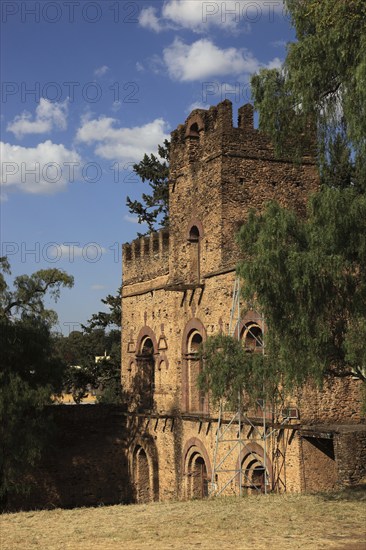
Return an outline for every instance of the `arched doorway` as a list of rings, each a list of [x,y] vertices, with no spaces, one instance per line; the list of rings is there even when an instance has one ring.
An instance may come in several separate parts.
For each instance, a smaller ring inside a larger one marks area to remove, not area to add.
[[[133,462],[135,484],[136,502],[141,503],[145,503],[151,501],[152,499],[151,483],[149,461],[145,450],[141,446],[137,446],[135,450],[135,458]]]
[[[188,498],[204,498],[208,496],[209,488],[209,483],[212,473],[209,455],[204,445],[200,439],[193,437],[187,441],[184,448],[182,457],[183,461],[182,465],[184,474],[184,495]]]
[[[243,490],[249,494],[266,493],[265,485],[267,481],[267,492],[270,487],[270,468],[265,469],[263,461],[263,458],[255,453],[248,453],[241,462],[242,475],[242,479],[241,481]]]
[[[208,476],[207,469],[204,458],[197,452],[192,454],[188,463],[188,498],[197,498],[201,499],[208,496]]]
[[[252,470],[252,487],[263,493],[265,492],[265,470],[263,466],[264,465],[256,465]]]

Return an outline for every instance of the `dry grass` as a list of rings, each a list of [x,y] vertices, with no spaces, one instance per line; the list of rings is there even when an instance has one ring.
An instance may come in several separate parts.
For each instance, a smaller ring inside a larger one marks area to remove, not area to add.
[[[64,549],[120,550],[211,549],[256,549],[286,549],[319,550],[324,548],[361,550],[366,548],[366,490],[346,494],[309,496],[303,495],[276,495],[247,497],[240,500],[234,497],[211,500],[165,503],[154,503],[147,505],[116,506],[80,509],[27,512],[3,515],[1,519],[1,550],[31,550],[36,549],[53,550]]]

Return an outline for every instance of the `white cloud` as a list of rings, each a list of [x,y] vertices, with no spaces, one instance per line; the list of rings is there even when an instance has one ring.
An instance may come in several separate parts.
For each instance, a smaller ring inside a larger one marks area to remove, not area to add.
[[[157,32],[170,29],[186,28],[196,32],[206,32],[214,26],[231,31],[241,29],[247,31],[253,24],[258,23],[262,20],[273,21],[274,14],[283,12],[283,0],[275,0],[271,2],[264,0],[249,1],[245,0],[227,0],[223,2],[209,2],[205,0],[168,0],[163,4],[160,15],[155,7],[146,7],[140,12],[139,22],[141,26]]]
[[[12,132],[18,139],[28,134],[41,134],[51,132],[55,127],[64,131],[67,127],[68,105],[68,99],[61,103],[53,102],[41,97],[38,107],[37,105],[34,120],[31,113],[25,111],[20,115],[16,116],[12,122],[8,124],[7,131]]]
[[[106,286],[102,284],[94,284],[90,286],[91,290],[102,290],[106,288]]]
[[[104,66],[99,67],[94,70],[94,76],[98,77],[102,77],[104,75],[110,70],[108,66],[106,65],[102,65]]]
[[[165,64],[163,60],[159,55],[155,54],[153,55],[147,59],[148,68],[155,74],[161,74],[166,71],[165,70]]]
[[[186,108],[185,112],[189,114],[194,110],[197,109],[202,109],[206,110],[209,109],[210,105],[208,103],[204,103],[200,101],[196,101],[191,104]]]
[[[139,223],[138,218],[137,216],[124,215],[123,219],[128,222],[130,223],[137,224]]]
[[[56,144],[49,140],[40,143],[35,147],[23,147],[16,145],[12,145],[8,143],[0,142],[1,172],[1,182],[4,189],[17,188],[24,192],[35,194],[52,194],[66,189],[68,183],[71,183],[77,179],[81,163],[81,158],[75,151],[67,149],[63,144]]]
[[[83,247],[82,247],[78,244],[62,244],[60,245],[55,245],[55,257],[58,254],[64,258],[69,260],[73,260],[75,258],[81,258],[83,254]]]
[[[51,257],[67,260],[72,263],[76,258],[81,258],[91,263],[98,261],[102,256],[102,255],[107,253],[107,249],[94,242],[85,243],[84,246],[77,242],[72,242],[68,243],[51,245],[46,253]]]
[[[255,58],[251,52],[245,49],[239,49],[233,48],[221,49],[208,39],[201,39],[189,45],[184,43],[181,39],[176,38],[170,46],[164,49],[163,54],[164,61],[170,77],[175,80],[184,81],[192,81],[215,76],[231,75],[235,76],[245,73],[253,73],[257,71],[260,65],[259,61]]]
[[[163,59],[159,61],[166,69],[171,79],[183,82],[202,80],[206,80],[213,77],[219,77],[228,76],[235,77],[236,81],[241,82],[249,82],[249,76],[254,73],[258,72],[260,68],[280,68],[283,62],[277,57],[266,64],[261,62],[254,56],[252,52],[245,48],[238,49],[233,47],[224,49],[221,49],[210,40],[205,38],[189,44],[184,43],[180,38],[175,38],[172,44],[163,50]]]
[[[140,161],[145,153],[156,153],[158,145],[170,137],[167,133],[168,125],[162,118],[156,119],[152,122],[148,123],[143,126],[130,128],[116,127],[118,121],[110,117],[100,117],[102,118],[91,120],[84,120],[81,127],[78,129],[76,139],[80,142],[88,144],[96,144],[95,153],[99,156],[105,159],[123,161]]]
[[[267,64],[266,63],[266,68],[268,69],[281,68],[282,66],[282,62],[280,58],[276,57]]]
[[[160,21],[156,14],[158,10],[154,7],[148,7],[143,9],[142,8],[139,18],[139,23],[142,27],[150,29],[156,31],[154,32],[159,32],[165,28]]]
[[[143,64],[139,62],[136,62],[136,70],[139,72],[144,72],[145,70],[145,68]]]

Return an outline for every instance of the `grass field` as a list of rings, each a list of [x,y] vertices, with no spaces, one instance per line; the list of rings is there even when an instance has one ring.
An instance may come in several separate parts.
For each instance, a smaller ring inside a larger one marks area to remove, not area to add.
[[[112,550],[219,549],[241,549],[245,550],[284,549],[318,550],[328,548],[348,550],[366,550],[366,490],[327,495],[275,495],[247,497],[240,499],[234,497],[211,500],[164,503],[154,503],[146,505],[114,506],[68,510],[39,511],[4,514],[1,518],[1,550],[31,550],[35,549],[50,550],[63,549]]]

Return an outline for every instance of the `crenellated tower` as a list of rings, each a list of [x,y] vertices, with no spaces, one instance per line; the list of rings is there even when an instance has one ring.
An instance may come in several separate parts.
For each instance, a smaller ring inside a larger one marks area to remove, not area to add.
[[[254,117],[253,108],[249,103],[238,110],[238,125],[233,127],[231,102],[226,100],[208,110],[197,109],[190,114],[185,123],[172,132],[171,147],[169,208],[170,212],[170,278],[172,282],[200,283],[204,274],[234,266],[238,259],[238,252],[235,242],[235,235],[246,217],[250,208],[262,209],[266,202],[276,199],[284,206],[303,211],[306,198],[318,185],[318,177],[314,159],[310,152],[303,160],[301,166],[294,166],[289,158],[276,158],[271,141],[261,132],[254,128]]]
[[[127,416],[131,434],[128,451],[129,468],[136,501],[140,502],[153,499],[206,497],[216,454],[219,462],[227,455],[227,449],[219,451],[216,444],[217,412],[209,397],[198,390],[197,379],[201,371],[200,346],[210,335],[229,332],[236,268],[240,256],[234,236],[252,208],[262,211],[268,201],[276,200],[283,206],[304,212],[308,196],[319,185],[316,162],[311,145],[299,165],[293,165],[290,144],[287,155],[278,158],[268,137],[254,127],[252,105],[239,107],[237,125],[233,125],[231,101],[225,101],[207,110],[197,109],[171,134],[169,198],[170,227],[123,246],[122,331],[122,381],[127,400]],[[230,455],[228,471],[244,471],[242,491],[254,491],[263,486],[264,470],[271,489],[293,491],[331,488],[340,477],[334,457],[337,452],[342,465],[341,447],[324,435],[323,423],[360,421],[359,388],[352,380],[343,381],[319,392],[310,387],[296,404],[300,416],[301,430],[294,414],[278,431],[272,418],[266,418],[267,424],[271,422],[270,438],[264,447],[262,434],[254,441],[252,426],[242,426],[241,433],[246,442],[237,457]],[[248,353],[257,352],[257,344],[264,328],[262,317],[250,307],[241,313],[237,333]],[[218,475],[218,483],[236,492],[223,469]],[[234,422],[228,433],[228,439],[236,440],[241,429]]]

